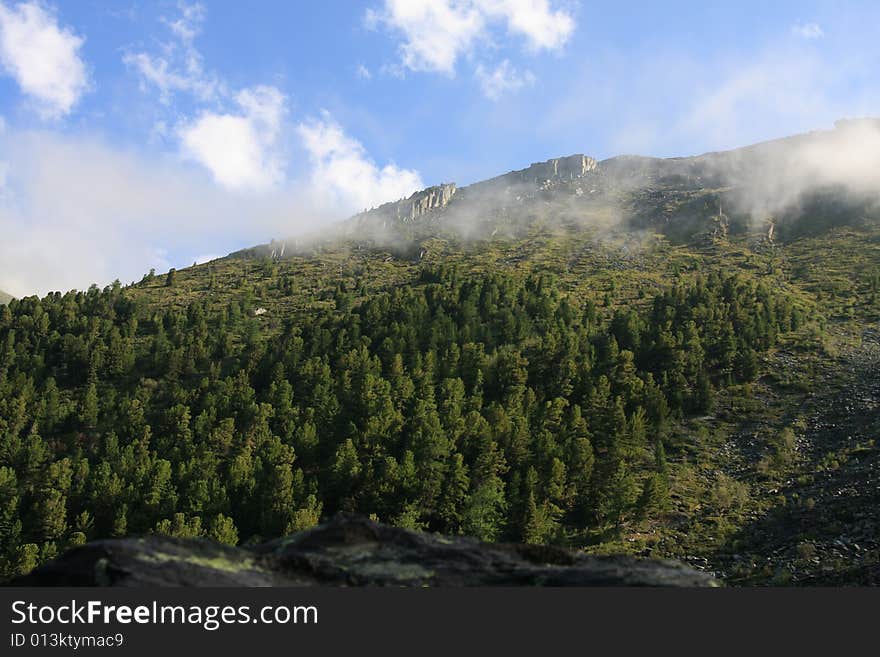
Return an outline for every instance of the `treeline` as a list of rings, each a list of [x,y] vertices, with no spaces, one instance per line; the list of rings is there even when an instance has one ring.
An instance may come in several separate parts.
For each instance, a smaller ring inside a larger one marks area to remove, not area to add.
[[[183,309],[138,305],[121,286],[18,300],[0,309],[0,568],[5,576],[27,571],[64,548],[97,538],[158,532],[181,536],[207,536],[231,544],[275,536],[308,527],[338,510],[357,511],[405,526],[498,539],[548,542],[576,540],[586,529],[617,527],[633,517],[662,513],[669,505],[664,440],[683,415],[710,411],[717,388],[758,375],[759,354],[804,319],[788,297],[745,277],[702,276],[657,295],[644,313],[624,308],[612,313],[562,292],[551,276],[539,273],[522,280],[498,274],[476,276],[443,267],[422,269],[419,280],[364,300],[342,284],[320,293],[335,306],[270,332],[247,302],[233,301],[220,311],[198,301]]]

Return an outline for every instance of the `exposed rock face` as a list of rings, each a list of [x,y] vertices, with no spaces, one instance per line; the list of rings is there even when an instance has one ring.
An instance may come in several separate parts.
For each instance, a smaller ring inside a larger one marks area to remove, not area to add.
[[[626,557],[593,557],[557,548],[523,545],[484,544],[473,539],[421,533],[381,525],[359,517],[341,516],[317,528],[249,548],[234,548],[207,541],[151,536],[139,539],[100,540],[72,550],[12,584],[26,586],[120,586],[124,587],[173,586],[472,586],[491,585],[520,586],[717,586],[719,582],[710,576],[674,562]]]
[[[566,157],[553,159],[539,163],[534,163],[526,169],[513,172],[505,177],[514,179],[518,178],[519,182],[541,184],[547,181],[558,180],[574,180],[596,169],[598,165],[596,160],[581,154]]]
[[[398,218],[413,220],[431,210],[444,207],[450,202],[456,191],[456,187],[455,183],[445,183],[438,186],[430,187],[420,192],[416,192],[405,202],[397,206]],[[406,203],[410,203],[407,211],[406,207]]]
[[[566,157],[556,158],[544,162],[534,163],[525,169],[511,172],[495,178],[469,186],[465,189],[470,198],[499,194],[503,195],[511,190],[524,188],[529,193],[548,185],[573,181],[597,170],[598,166],[597,160],[582,154],[577,154]],[[444,183],[415,193],[406,199],[384,204],[357,217],[356,225],[387,229],[397,223],[407,223],[412,222],[434,210],[445,208],[452,200],[458,190],[454,183]],[[496,198],[496,202],[503,203],[503,198]]]
[[[531,164],[528,168],[508,173],[470,186],[465,189],[470,193],[478,195],[495,192],[509,188],[517,188],[524,187],[536,189],[551,183],[572,181],[598,170],[598,163],[595,159],[582,154],[577,154],[569,156]]]
[[[409,198],[384,204],[359,216],[361,222],[386,224],[400,222],[406,223],[411,222],[433,210],[443,208],[449,204],[456,192],[457,188],[455,183],[445,183],[413,193]]]

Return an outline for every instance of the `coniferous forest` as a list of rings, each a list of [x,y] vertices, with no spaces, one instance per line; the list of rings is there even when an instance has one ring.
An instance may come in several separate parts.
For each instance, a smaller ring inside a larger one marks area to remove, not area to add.
[[[712,413],[718,392],[756,380],[762,355],[805,322],[804,313],[788,293],[749,277],[715,272],[685,277],[635,304],[616,304],[613,290],[596,300],[573,293],[547,272],[475,274],[464,267],[426,264],[414,269],[410,283],[367,295],[353,281],[326,285],[310,293],[323,301],[304,315],[291,315],[265,331],[259,305],[250,293],[221,304],[197,297],[170,306],[146,302],[137,287],[168,291],[176,285],[173,272],[163,279],[150,275],[134,289],[119,286],[16,300],[0,309],[0,567],[6,577],[24,573],[67,548],[96,538],[154,533],[207,537],[233,545],[300,531],[339,511],[357,512],[405,527],[503,540],[583,546],[618,534],[627,523],[661,517],[673,509],[667,452],[684,420]],[[283,298],[289,277],[268,278]]]

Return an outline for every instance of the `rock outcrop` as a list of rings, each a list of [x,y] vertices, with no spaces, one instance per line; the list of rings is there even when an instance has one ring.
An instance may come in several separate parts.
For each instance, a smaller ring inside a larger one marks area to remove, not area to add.
[[[449,204],[457,190],[456,183],[443,183],[414,193],[408,198],[384,204],[355,217],[358,224],[383,224],[385,228],[390,224],[411,222],[433,210],[444,208]]]
[[[423,215],[431,210],[445,207],[450,202],[456,191],[456,183],[445,183],[438,186],[430,187],[420,192],[416,192],[408,200],[397,207],[398,217],[403,220],[414,220],[418,217]]]
[[[471,195],[477,196],[494,193],[512,188],[538,189],[549,184],[574,181],[598,170],[599,164],[595,159],[582,154],[568,156],[531,164],[528,168],[511,172],[491,179],[468,186],[465,190]]]
[[[528,183],[541,184],[548,181],[559,180],[565,180],[570,181],[583,176],[597,168],[598,164],[596,160],[582,154],[577,154],[566,157],[552,159],[545,162],[531,164],[527,169],[512,172],[503,177],[513,181]]]
[[[155,536],[97,541],[71,550],[12,583],[24,586],[208,587],[217,586],[639,586],[707,587],[719,585],[716,579],[675,562],[629,557],[597,557],[558,548],[527,545],[481,543],[474,539],[415,532],[374,523],[362,517],[339,516],[328,523],[303,532],[255,546],[234,548],[203,540]]]
[[[598,161],[581,153],[531,164],[528,168],[511,172],[492,179],[471,185],[461,190],[468,198],[504,204],[504,195],[513,190],[530,193],[554,184],[571,182],[598,170]],[[413,222],[431,212],[448,206],[459,190],[454,183],[445,183],[416,192],[408,198],[385,204],[356,216],[353,226],[387,229],[397,224]]]

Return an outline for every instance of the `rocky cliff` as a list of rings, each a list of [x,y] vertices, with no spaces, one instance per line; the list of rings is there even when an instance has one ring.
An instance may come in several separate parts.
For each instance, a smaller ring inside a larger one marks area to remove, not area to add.
[[[71,550],[12,584],[26,586],[115,586],[119,587],[176,586],[482,586],[656,586],[703,587],[719,585],[713,577],[674,562],[628,557],[596,557],[557,548],[527,545],[486,544],[470,538],[420,533],[383,525],[358,517],[341,516],[316,528],[256,546],[235,548],[203,540],[169,538],[160,536],[97,541]]]
[[[372,225],[386,227],[392,224],[411,222],[433,210],[444,208],[449,204],[457,190],[456,183],[444,183],[413,193],[410,197],[398,201],[390,202],[356,216],[353,221],[357,225]]]
[[[491,185],[504,185],[527,184],[539,186],[547,182],[559,180],[570,181],[583,176],[597,169],[598,165],[597,160],[582,154],[577,154],[565,157],[551,159],[544,162],[534,163],[525,169],[511,172],[475,185],[473,187],[484,184]]]
[[[543,162],[534,163],[525,169],[513,171],[503,175],[470,185],[462,190],[464,196],[471,199],[485,200],[491,198],[502,199],[506,197],[526,197],[540,190],[551,188],[560,184],[571,183],[599,171],[599,164],[595,159],[582,154],[578,154],[565,157],[556,158]]]
[[[471,185],[461,190],[469,199],[480,198],[489,195],[504,194],[514,191],[527,194],[557,183],[574,181],[598,170],[598,161],[581,153],[532,164],[526,168]],[[355,216],[353,226],[387,229],[396,224],[413,222],[432,211],[446,208],[457,196],[458,189],[455,183],[445,183],[413,193],[409,198],[385,204]]]

